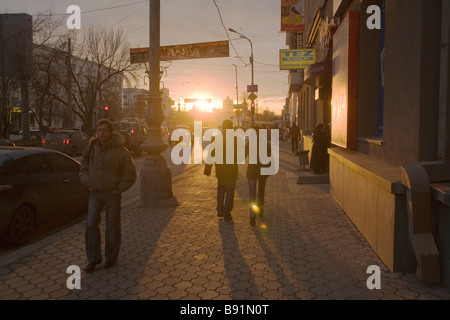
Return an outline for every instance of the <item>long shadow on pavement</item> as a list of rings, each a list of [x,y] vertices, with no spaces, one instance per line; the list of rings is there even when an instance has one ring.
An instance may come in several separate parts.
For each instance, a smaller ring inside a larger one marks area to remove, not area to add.
[[[136,299],[137,295],[137,291],[142,292],[146,291],[149,299],[154,293],[150,288],[145,288],[144,285],[152,282],[152,277],[164,271],[166,265],[162,263],[154,265],[149,270],[148,265],[154,251],[157,247],[161,236],[174,214],[176,207],[172,207],[148,209],[141,208],[139,202],[131,206],[126,208],[122,218],[122,244],[118,264],[107,270],[100,268],[92,274],[82,274],[82,290],[72,290],[64,299],[88,299],[90,298],[98,300],[107,299]],[[102,229],[102,236],[105,233]],[[171,260],[168,256],[167,260]],[[142,297],[145,295],[138,295]]]
[[[252,273],[246,261],[242,255],[235,232],[233,224],[219,220],[219,229],[222,241],[225,271],[231,289],[230,296],[232,300],[256,299],[260,299],[260,293],[257,286],[254,281]]]

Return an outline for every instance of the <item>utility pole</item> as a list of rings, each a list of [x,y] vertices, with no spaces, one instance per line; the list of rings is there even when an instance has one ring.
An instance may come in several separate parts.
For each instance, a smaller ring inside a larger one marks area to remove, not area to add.
[[[67,128],[72,130],[73,126],[73,119],[72,104],[72,100],[71,79],[72,74],[71,65],[71,40],[72,39],[68,38],[68,46],[67,67],[67,92],[68,96],[67,97],[68,101],[67,110]]]
[[[235,67],[236,77],[236,98],[237,96],[236,104],[239,105],[239,101],[238,88],[238,80],[237,69],[237,65],[233,64],[231,64]]]
[[[141,202],[144,207],[157,207],[165,205],[176,205],[176,200],[173,196],[172,191],[172,182],[171,171],[167,166],[165,159],[160,154],[169,147],[162,140],[160,127],[164,117],[161,108],[160,75],[160,0],[150,0],[150,34],[149,53],[150,51],[148,76],[149,78],[149,94],[147,116],[147,122],[149,125],[148,136],[141,148],[148,154],[144,162],[144,165],[141,171]]]
[[[241,33],[231,28],[228,28],[229,31],[239,34],[241,38],[246,39],[249,41],[251,48],[250,65],[251,63],[251,79],[252,81],[251,86],[253,91],[254,85],[254,65],[253,48],[252,41],[247,37]],[[254,126],[255,110],[255,100],[253,97],[251,100],[251,124],[252,128]],[[254,95],[254,92],[251,93]]]

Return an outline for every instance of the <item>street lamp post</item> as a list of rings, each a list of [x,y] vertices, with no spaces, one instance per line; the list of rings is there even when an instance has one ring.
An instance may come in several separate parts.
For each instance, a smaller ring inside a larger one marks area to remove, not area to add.
[[[161,108],[160,75],[160,0],[150,0],[150,45],[149,70],[148,74],[149,80],[149,94],[147,114],[147,122],[149,126],[148,135],[142,146],[142,150],[146,151],[148,155],[144,162],[144,166],[141,171],[140,179],[141,191],[141,202],[144,207],[155,207],[167,204],[166,200],[172,203],[176,204],[176,200],[173,196],[172,191],[172,182],[171,171],[168,167],[164,158],[160,154],[169,147],[162,140],[160,126],[163,120],[163,114]]]
[[[254,85],[254,66],[253,51],[253,47],[252,43],[250,39],[244,35],[231,28],[228,28],[229,31],[240,35],[240,38],[246,39],[249,41],[251,48],[251,54],[250,58],[251,70],[252,82],[251,84],[253,89]],[[254,124],[254,119],[255,113],[254,100],[252,100],[251,115],[251,125],[253,128]]]
[[[238,88],[238,80],[237,69],[237,65],[233,64],[231,64],[235,67],[236,77],[236,95],[237,97],[236,104],[239,105]]]
[[[237,69],[237,65],[233,64],[231,64],[235,67],[236,77],[236,98],[237,96],[236,102],[237,108],[236,112],[236,116],[238,121],[238,128],[240,125],[240,112],[238,89],[238,78]]]

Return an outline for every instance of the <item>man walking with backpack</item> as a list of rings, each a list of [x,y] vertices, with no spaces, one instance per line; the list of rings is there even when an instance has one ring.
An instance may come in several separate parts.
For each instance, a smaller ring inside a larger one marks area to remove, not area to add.
[[[136,169],[131,155],[123,145],[123,136],[113,130],[113,124],[108,119],[103,119],[98,122],[97,129],[97,139],[92,140],[83,153],[80,171],[80,181],[88,188],[89,194],[88,212],[85,231],[86,253],[89,264],[83,269],[87,272],[93,272],[98,264],[102,263],[101,246],[101,236],[99,226],[101,219],[101,211],[105,206],[106,212],[105,253],[106,261],[102,268],[107,269],[116,264],[121,244],[121,223],[120,219],[121,203],[121,193],[129,189],[134,183],[136,179]]]

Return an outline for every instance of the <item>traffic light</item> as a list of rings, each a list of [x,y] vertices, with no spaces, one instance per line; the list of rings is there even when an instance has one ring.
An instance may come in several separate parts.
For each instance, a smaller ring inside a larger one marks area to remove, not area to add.
[[[255,103],[253,100],[251,103],[251,107],[254,108],[255,107]]]
[[[109,107],[108,106],[104,106],[104,110],[105,118],[107,118],[108,120],[109,116]]]

